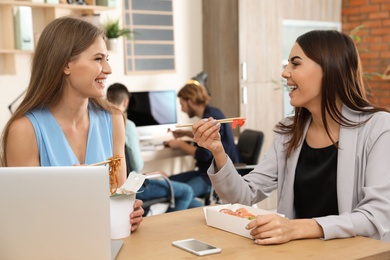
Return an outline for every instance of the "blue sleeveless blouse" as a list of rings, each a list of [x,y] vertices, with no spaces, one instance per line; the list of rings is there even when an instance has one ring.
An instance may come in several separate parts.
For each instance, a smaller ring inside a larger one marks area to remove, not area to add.
[[[37,139],[41,166],[71,166],[74,164],[80,164],[68,142],[60,126],[48,108],[37,108],[27,113],[26,115],[33,125]],[[103,161],[113,156],[112,123],[111,113],[90,102],[88,109],[90,121],[85,159],[85,164],[90,164]]]

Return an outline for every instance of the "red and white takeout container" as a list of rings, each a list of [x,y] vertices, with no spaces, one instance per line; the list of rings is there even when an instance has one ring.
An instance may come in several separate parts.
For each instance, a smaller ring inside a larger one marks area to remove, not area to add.
[[[240,204],[226,204],[214,206],[204,207],[204,213],[207,225],[213,227],[236,234],[242,236],[252,239],[252,237],[250,234],[250,230],[247,230],[246,227],[251,220],[232,215],[227,214],[219,211],[222,209],[229,209],[235,212],[239,208],[244,208],[250,213],[256,215],[275,214],[275,212],[265,210],[253,207]]]

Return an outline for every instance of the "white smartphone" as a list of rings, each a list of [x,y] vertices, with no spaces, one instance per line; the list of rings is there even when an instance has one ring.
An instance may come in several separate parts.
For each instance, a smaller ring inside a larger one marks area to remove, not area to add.
[[[172,245],[192,253],[201,256],[218,253],[222,252],[221,251],[221,249],[212,245],[208,244],[192,238],[189,239],[181,240],[180,240],[172,242]]]

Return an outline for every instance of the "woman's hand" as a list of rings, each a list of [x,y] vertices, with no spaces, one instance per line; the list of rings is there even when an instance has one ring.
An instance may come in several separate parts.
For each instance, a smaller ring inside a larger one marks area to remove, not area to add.
[[[255,243],[260,245],[279,244],[288,242],[292,240],[306,238],[316,238],[323,237],[323,231],[321,227],[315,220],[311,219],[303,219],[291,220],[276,214],[269,214],[265,215],[258,215],[255,220],[251,221],[247,226],[247,229],[250,229]]]
[[[219,132],[220,128],[220,124],[215,119],[211,118],[201,120],[193,124],[193,132],[194,136],[193,141],[197,143],[199,147],[200,146],[212,152],[214,159],[215,165],[217,170],[221,169],[227,162],[227,158],[221,139]]]
[[[220,123],[219,123],[214,119],[210,117],[211,118],[205,119],[203,119],[193,124],[193,136],[194,134],[193,141],[195,142],[200,146],[205,148],[209,150],[213,153],[218,151],[223,150],[223,148],[219,132],[220,128]]]
[[[247,226],[247,229],[251,229],[251,233],[250,233],[253,237],[256,244],[266,245],[269,244],[278,244],[285,243],[292,240],[294,231],[290,220],[286,218],[280,216],[276,214],[268,214],[266,215],[258,215],[255,220],[251,221]]]
[[[131,231],[133,232],[137,229],[143,220],[144,210],[142,207],[143,201],[138,199],[136,199],[133,208],[134,206],[134,209],[132,213],[131,212],[130,217]]]

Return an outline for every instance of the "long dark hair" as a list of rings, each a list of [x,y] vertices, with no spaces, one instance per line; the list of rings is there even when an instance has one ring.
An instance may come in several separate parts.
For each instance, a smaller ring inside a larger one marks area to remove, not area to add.
[[[329,126],[326,117],[327,114],[336,122],[342,126],[351,127],[357,126],[366,122],[353,122],[342,115],[336,104],[337,98],[346,106],[352,110],[371,113],[381,111],[385,111],[390,112],[386,109],[372,105],[367,97],[367,88],[369,87],[364,85],[364,81],[361,63],[358,51],[354,42],[347,34],[333,30],[315,30],[306,33],[298,37],[296,42],[302,49],[306,56],[321,66],[323,74],[322,82],[321,115],[327,134],[334,144],[337,140],[333,140],[329,132]],[[275,132],[279,133],[291,135],[291,139],[287,143],[287,158],[291,155],[292,151],[297,148],[303,137],[304,129],[307,122],[311,118],[311,114],[305,107],[295,107],[295,114],[292,118],[293,124],[284,124],[281,122],[275,126]]]

